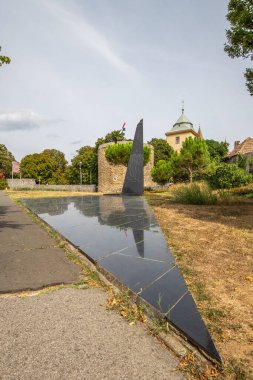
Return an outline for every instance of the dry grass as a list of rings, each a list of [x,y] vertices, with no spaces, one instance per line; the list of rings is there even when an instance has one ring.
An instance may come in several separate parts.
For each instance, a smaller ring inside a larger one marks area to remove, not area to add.
[[[5,192],[9,195],[11,199],[16,200],[28,198],[35,198],[56,197],[77,196],[88,196],[101,195],[101,193],[93,193],[81,192],[61,191],[56,191],[52,190],[52,191],[48,190],[46,191],[40,190],[42,191],[32,190],[5,190]]]
[[[242,359],[245,364],[245,368],[253,368],[253,320],[252,316],[253,296],[253,201],[246,200],[236,203],[204,206],[175,204],[171,200],[171,196],[168,192],[161,194],[148,194],[147,196],[176,258],[178,264],[181,269],[204,319],[208,326],[217,347],[227,364],[234,357],[237,363]]]

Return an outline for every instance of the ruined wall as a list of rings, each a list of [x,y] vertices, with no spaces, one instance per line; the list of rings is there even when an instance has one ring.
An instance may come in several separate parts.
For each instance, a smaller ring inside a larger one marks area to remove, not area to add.
[[[123,185],[127,168],[123,165],[113,165],[108,162],[105,157],[105,151],[108,145],[115,144],[113,143],[108,143],[100,145],[98,152],[98,191],[104,193],[121,193]],[[151,149],[150,158],[148,164],[144,168],[144,188],[153,187],[156,185],[152,180],[151,175],[151,170],[154,165],[154,149],[152,145],[148,145]],[[129,141],[122,141],[117,143],[119,144],[129,143]]]

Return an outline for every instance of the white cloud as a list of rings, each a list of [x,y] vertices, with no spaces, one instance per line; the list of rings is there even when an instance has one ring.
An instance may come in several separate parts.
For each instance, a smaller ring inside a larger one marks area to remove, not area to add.
[[[17,112],[0,113],[0,131],[6,131],[8,132],[20,130],[29,130],[38,128],[41,126],[47,125],[53,123],[62,121],[62,120],[51,118],[43,115],[39,115],[39,114],[32,111],[21,111]]]
[[[132,66],[123,60],[112,47],[109,42],[107,38],[94,28],[94,26],[90,24],[85,20],[79,16],[66,10],[59,4],[53,3],[46,0],[44,3],[50,12],[68,27],[68,30],[75,34],[75,35],[86,48],[87,46],[96,51],[106,60],[118,70],[124,73],[136,73],[136,69]]]

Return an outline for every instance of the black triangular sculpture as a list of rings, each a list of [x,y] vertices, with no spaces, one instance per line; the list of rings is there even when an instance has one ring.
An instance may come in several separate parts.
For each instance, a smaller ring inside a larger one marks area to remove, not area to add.
[[[142,195],[144,191],[144,182],[143,161],[144,163],[143,154],[143,119],[141,119],[137,126],[134,139],[131,153],[123,186],[122,193],[128,195]]]

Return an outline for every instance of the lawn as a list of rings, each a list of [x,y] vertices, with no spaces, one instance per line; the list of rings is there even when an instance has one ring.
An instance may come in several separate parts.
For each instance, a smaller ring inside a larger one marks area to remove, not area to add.
[[[224,359],[225,363],[244,363],[246,369],[253,368],[253,239],[253,200],[245,199],[225,205],[185,205],[174,203],[169,193],[149,193],[147,197],[162,228],[178,264],[192,293],[220,353]]]

